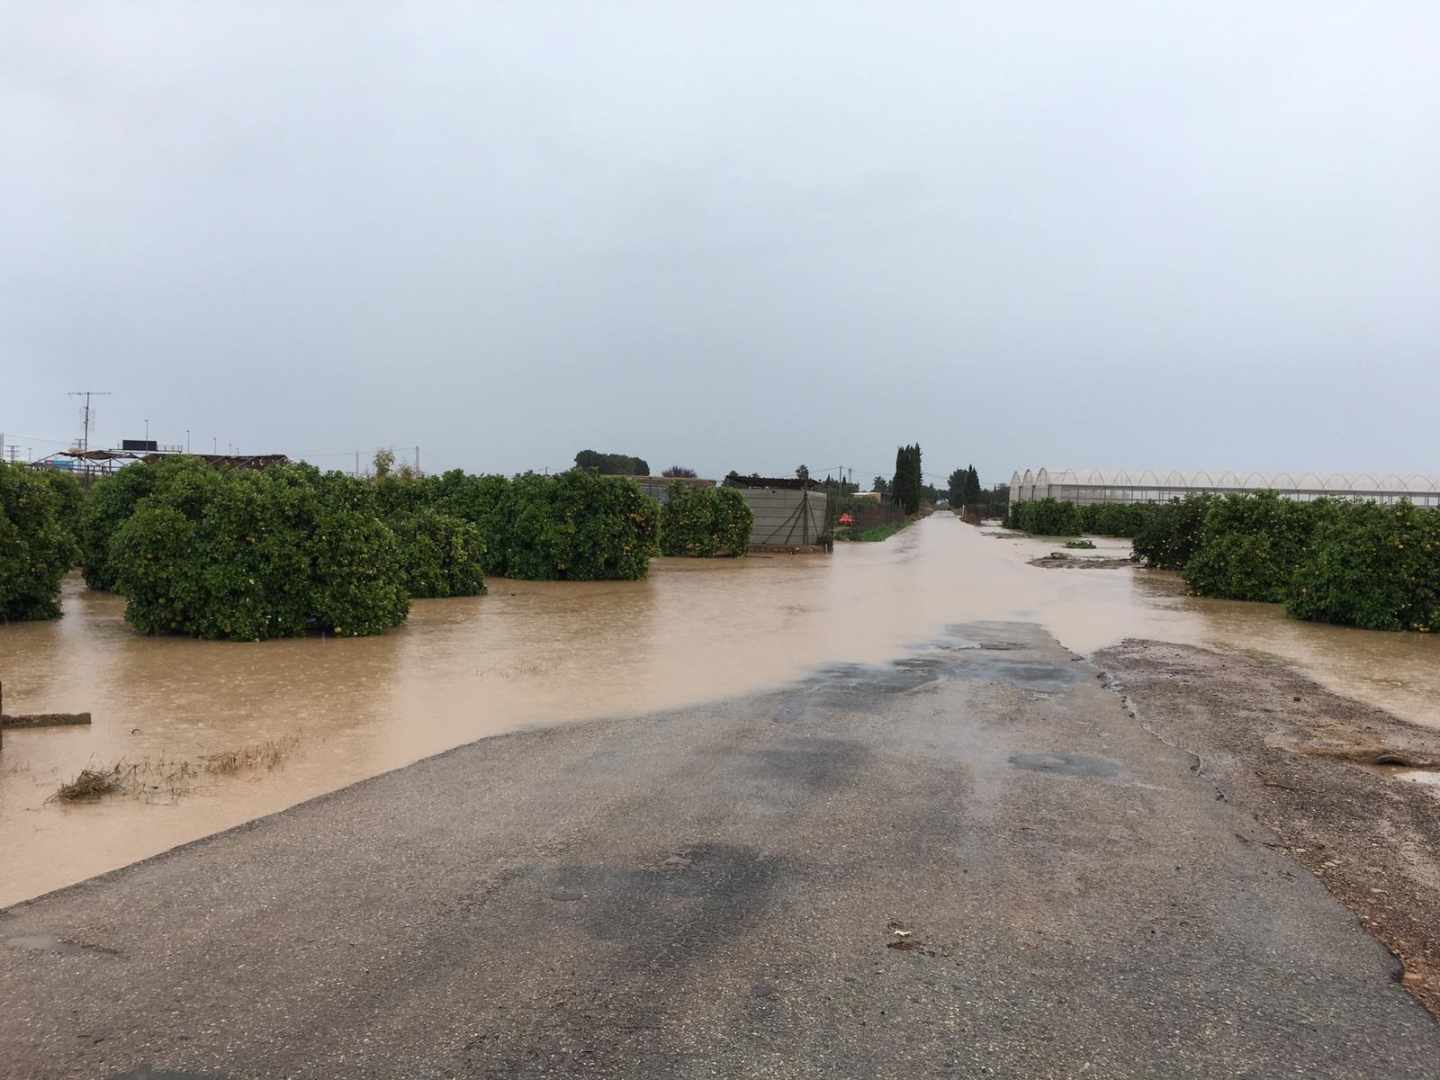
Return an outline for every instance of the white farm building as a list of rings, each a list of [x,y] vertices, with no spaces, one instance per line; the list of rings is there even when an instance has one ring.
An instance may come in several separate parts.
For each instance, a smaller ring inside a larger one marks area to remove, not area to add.
[[[1370,499],[1382,502],[1409,501],[1418,506],[1440,507],[1440,475],[1348,473],[1342,474],[1180,471],[1080,469],[1040,469],[1016,470],[1010,482],[1011,503],[1036,501],[1047,497],[1081,504],[1165,502],[1195,493],[1239,493],[1269,490],[1291,499],[1306,500],[1327,497]]]

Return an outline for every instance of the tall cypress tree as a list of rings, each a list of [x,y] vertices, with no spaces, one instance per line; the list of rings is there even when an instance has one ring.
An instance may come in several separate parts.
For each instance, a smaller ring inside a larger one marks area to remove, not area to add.
[[[921,448],[917,445],[907,445],[897,449],[895,480],[892,486],[892,501],[909,515],[918,511],[922,496],[923,476],[921,461]]]
[[[972,464],[967,468],[964,491],[964,501],[968,504],[975,504],[981,502],[982,489],[977,470]]]

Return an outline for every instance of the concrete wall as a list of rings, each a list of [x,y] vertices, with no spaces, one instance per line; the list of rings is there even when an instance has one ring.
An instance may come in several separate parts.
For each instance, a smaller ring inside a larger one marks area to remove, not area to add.
[[[797,490],[762,488],[735,488],[749,505],[754,518],[750,539],[751,546],[764,545],[788,546],[817,543],[825,533],[828,525],[827,494],[813,490],[808,493]]]

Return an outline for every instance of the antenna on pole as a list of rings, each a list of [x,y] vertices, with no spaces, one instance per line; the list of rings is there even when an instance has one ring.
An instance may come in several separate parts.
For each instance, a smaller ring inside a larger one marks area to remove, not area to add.
[[[111,392],[81,391],[79,392],[69,392],[67,396],[81,397],[85,400],[82,409],[83,426],[80,447],[82,451],[87,451],[89,435],[93,426],[94,416],[90,398],[97,396],[111,396]]]

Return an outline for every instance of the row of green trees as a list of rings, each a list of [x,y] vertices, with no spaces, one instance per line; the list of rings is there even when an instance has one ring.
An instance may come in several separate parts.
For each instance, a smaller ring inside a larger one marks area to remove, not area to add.
[[[1025,502],[1012,502],[1007,510],[1005,526],[1035,535],[1050,536],[1078,536],[1082,530],[1078,507],[1070,502],[1061,502],[1051,498]]]
[[[1151,565],[1180,569],[1190,589],[1199,595],[1283,603],[1291,614],[1305,619],[1384,630],[1440,631],[1440,509],[1419,508],[1406,501],[1393,504],[1329,499],[1304,502],[1284,499],[1272,493],[1218,497],[1194,496],[1160,509],[1134,543],[1136,556]]]
[[[381,486],[382,502],[427,508],[465,520],[478,527],[485,541],[484,568],[487,574],[534,580],[584,580],[637,579],[647,575],[649,558],[658,551],[660,506],[628,481],[581,469],[555,475],[525,474],[511,478],[495,475],[474,475],[454,470],[437,477],[396,478]]]
[[[0,472],[0,619],[58,616],[60,579],[78,561],[89,587],[125,594],[129,622],[147,632],[252,640],[314,632],[354,635],[380,632],[405,620],[410,598],[479,595],[489,574],[537,580],[635,579],[645,576],[652,554],[743,555],[748,543],[752,514],[739,492],[675,483],[662,527],[660,505],[628,481],[580,469],[553,476],[475,476],[456,470],[431,478],[377,464],[376,476],[364,480],[303,465],[281,465],[261,471],[218,469],[197,458],[174,457],[125,468],[95,483],[86,497],[77,484],[17,466]]]
[[[1054,536],[1075,536],[1084,533],[1106,536],[1134,538],[1150,519],[1156,507],[1148,504],[1078,504],[1047,498],[1026,503],[1011,503],[1007,509],[1006,525],[1035,535]]]
[[[405,620],[410,598],[483,594],[483,535],[473,524],[430,508],[381,498],[393,479],[387,468],[372,482],[296,464],[256,471],[214,468],[198,458],[176,457],[128,467],[95,483],[80,518],[81,569],[92,589],[122,592],[128,599],[126,619],[145,632],[250,640],[317,632],[348,636],[378,633]]]
[[[1220,496],[1198,494],[1157,506],[1083,507],[1048,499],[1013,505],[1007,524],[1041,535],[1072,535],[1081,531],[1133,537],[1133,558],[1149,566],[1180,571],[1191,593],[1208,597],[1281,603],[1298,618],[1373,629],[1440,631],[1440,509],[1419,508],[1411,504],[1329,499],[1298,501],[1263,492]],[[1106,527],[1094,527],[1086,520],[1100,510]]]

